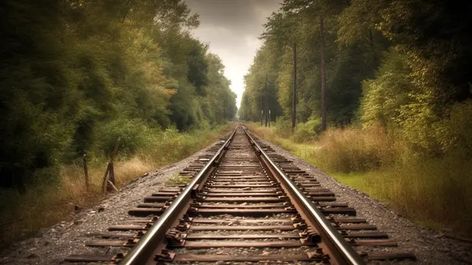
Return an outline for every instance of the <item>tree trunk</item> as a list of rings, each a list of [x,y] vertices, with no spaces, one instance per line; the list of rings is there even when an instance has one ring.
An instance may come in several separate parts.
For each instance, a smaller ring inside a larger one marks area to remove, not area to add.
[[[326,67],[325,63],[324,38],[325,33],[324,30],[324,20],[323,16],[320,15],[320,68],[321,90],[321,131],[322,131],[326,130],[327,126],[327,114],[326,93]]]
[[[263,106],[265,114],[264,117],[265,123],[265,127],[269,126],[268,125],[268,104],[269,106],[267,95],[268,94],[267,92],[268,88],[267,83],[267,74],[266,74],[264,87],[263,94]]]
[[[294,42],[292,52],[293,50],[293,79],[292,98],[291,118],[292,126],[292,132],[293,132],[296,126],[296,114],[297,94],[297,55],[296,42],[295,44]]]

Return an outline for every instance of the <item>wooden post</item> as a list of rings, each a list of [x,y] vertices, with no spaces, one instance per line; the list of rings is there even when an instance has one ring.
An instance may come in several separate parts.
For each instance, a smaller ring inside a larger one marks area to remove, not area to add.
[[[103,193],[109,192],[112,191],[118,191],[117,187],[116,189],[113,161],[110,160],[107,165],[107,166],[103,179],[102,185],[102,189]]]
[[[118,139],[113,150],[110,155],[109,161],[107,165],[107,169],[106,169],[102,184],[102,189],[105,194],[108,191],[119,191],[116,187],[115,177],[113,160],[118,151],[121,138],[118,138]]]
[[[89,190],[89,179],[87,163],[87,155],[85,152],[83,155],[83,164],[84,174],[85,182],[85,186],[87,193]]]
[[[112,184],[112,188],[116,189],[116,187],[114,187],[116,182],[115,183],[115,178],[114,167],[113,160],[110,160],[109,164],[108,162],[109,169],[108,173],[109,173],[108,181],[111,182],[108,184]]]
[[[109,167],[109,163],[107,163],[106,171],[105,172],[102,183],[102,192],[105,193],[107,192],[108,180],[109,173],[108,175]]]

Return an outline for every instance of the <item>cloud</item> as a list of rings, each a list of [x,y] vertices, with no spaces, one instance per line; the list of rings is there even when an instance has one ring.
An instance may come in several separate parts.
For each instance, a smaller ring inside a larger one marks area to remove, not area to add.
[[[231,82],[231,89],[238,95],[238,106],[239,106],[244,87],[244,76],[247,72],[258,49],[261,45],[262,41],[258,39],[263,30],[263,25],[270,14],[278,9],[280,5],[280,0],[185,0],[192,12],[200,15],[200,25],[197,29],[193,30],[192,34],[203,42],[209,44],[210,52],[217,54],[222,60],[225,67],[225,75]]]

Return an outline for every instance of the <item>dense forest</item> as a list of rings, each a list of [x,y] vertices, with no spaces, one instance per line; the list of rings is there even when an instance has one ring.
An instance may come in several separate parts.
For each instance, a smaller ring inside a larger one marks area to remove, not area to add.
[[[0,2],[1,37],[0,52],[0,118],[1,128],[0,173],[2,186],[16,186],[23,190],[24,185],[40,178],[53,178],[58,165],[70,162],[86,153],[106,155],[116,148],[128,155],[136,151],[144,133],[174,128],[180,131],[212,126],[233,118],[236,112],[235,95],[229,88],[229,82],[223,75],[223,65],[218,57],[208,52],[208,47],[190,35],[189,30],[199,25],[198,15],[192,14],[184,2],[179,0],[114,1],[108,0],[46,0],[42,1],[20,0],[8,0]]]
[[[471,89],[472,47],[472,20],[469,14],[472,10],[472,4],[467,2],[451,4],[443,1],[405,0],[389,1],[365,0],[343,1],[285,0],[280,9],[269,18],[263,35],[264,45],[258,52],[253,64],[245,78],[246,88],[239,113],[241,119],[259,121],[262,114],[271,110],[272,117],[289,126],[288,121],[293,118],[298,123],[308,123],[313,130],[322,131],[328,126],[337,127],[355,123],[364,125],[380,124],[411,144],[419,152],[438,155],[456,146],[472,151],[470,126],[472,114]]]
[[[264,124],[267,119],[276,120],[274,128],[257,128],[265,137],[280,144],[349,185],[361,190],[376,198],[386,202],[402,214],[429,226],[453,229],[457,232],[472,235],[472,174],[472,16],[472,3],[417,0],[284,0],[279,10],[268,18],[262,38],[263,42],[245,79],[245,88],[239,113],[241,119]]]

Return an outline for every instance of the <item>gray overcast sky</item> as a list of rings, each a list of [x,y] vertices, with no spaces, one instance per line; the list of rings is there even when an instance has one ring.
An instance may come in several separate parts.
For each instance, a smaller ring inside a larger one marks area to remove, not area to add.
[[[258,49],[262,43],[258,38],[263,31],[263,25],[270,14],[279,8],[281,0],[185,0],[192,12],[200,14],[200,25],[197,29],[193,30],[193,35],[205,43],[209,44],[209,50],[220,57],[225,67],[225,75],[231,82],[231,88],[238,96],[237,102],[239,107],[241,98],[244,88],[244,76],[247,72]]]

